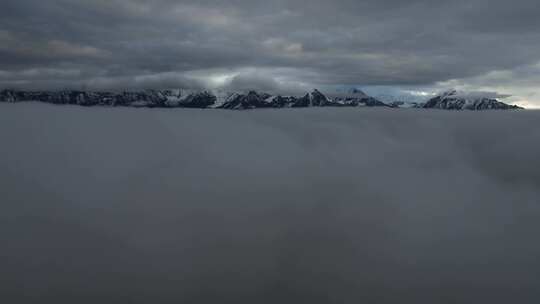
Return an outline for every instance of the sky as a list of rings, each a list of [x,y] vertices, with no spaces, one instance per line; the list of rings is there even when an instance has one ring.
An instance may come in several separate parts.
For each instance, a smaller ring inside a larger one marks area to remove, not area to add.
[[[423,96],[451,88],[502,95],[513,95],[507,100],[529,107],[540,107],[540,19],[540,8],[536,0],[458,0],[454,1],[426,0],[338,0],[334,1],[278,0],[273,1],[229,0],[174,1],[170,0],[99,0],[87,1],[65,0],[3,0],[0,4],[0,88],[56,89],[71,88],[82,89],[203,88],[252,89],[281,92],[303,92],[314,88],[359,87],[374,95]]]

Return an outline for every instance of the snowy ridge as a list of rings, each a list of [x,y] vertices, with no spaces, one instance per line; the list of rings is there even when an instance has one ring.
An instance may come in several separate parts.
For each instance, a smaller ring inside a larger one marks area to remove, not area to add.
[[[429,100],[421,107],[426,108],[452,110],[504,110],[519,109],[520,107],[514,105],[510,105],[499,101],[497,99],[482,95],[480,92],[472,93],[461,92],[456,90],[448,90]]]
[[[376,106],[385,107],[396,107],[391,104],[388,104],[368,95],[359,89],[354,88],[345,93],[335,93],[332,97],[334,101],[341,104],[345,106],[359,106],[378,107]]]
[[[0,102],[38,101],[56,104],[70,104],[84,106],[117,106],[159,108],[208,108],[238,110],[265,108],[295,108],[318,107],[350,107],[429,108],[452,110],[467,110],[518,109],[519,107],[506,104],[492,98],[474,94],[461,93],[455,90],[451,90],[433,98],[423,104],[414,104],[399,102],[386,103],[368,95],[357,89],[353,89],[347,92],[341,92],[328,96],[316,89],[300,97],[275,95],[253,91],[245,92],[228,92],[217,90],[193,90],[175,89],[173,90],[149,90],[134,92],[124,92],[116,93],[106,92],[68,91],[46,92],[6,90],[0,91]]]

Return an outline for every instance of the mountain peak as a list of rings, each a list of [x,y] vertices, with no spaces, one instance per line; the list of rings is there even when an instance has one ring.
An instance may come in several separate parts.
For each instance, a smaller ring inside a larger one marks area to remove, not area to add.
[[[458,93],[459,92],[455,89],[447,89],[449,90],[444,91],[439,95],[443,96],[456,96]]]
[[[492,96],[486,95],[486,93],[478,92],[461,92],[454,89],[446,91],[435,97],[427,101],[423,106],[423,108],[432,108],[452,110],[489,110],[494,109],[501,110],[520,109],[520,107],[513,105],[511,105],[501,102]]]

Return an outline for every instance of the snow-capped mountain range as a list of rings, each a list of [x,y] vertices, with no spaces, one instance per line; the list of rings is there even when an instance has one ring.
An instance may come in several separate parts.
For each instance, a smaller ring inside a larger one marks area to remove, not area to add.
[[[452,110],[490,110],[495,109],[499,110],[518,109],[519,107],[514,105],[510,105],[499,101],[493,98],[487,97],[477,94],[473,94],[464,92],[460,92],[456,90],[449,90],[433,98],[432,98],[422,105],[423,108],[430,108]]]
[[[46,91],[29,91],[7,90],[0,91],[0,102],[38,101],[56,104],[69,104],[85,106],[119,106],[157,108],[214,108],[219,109],[242,110],[262,108],[295,108],[318,107],[369,107],[442,109],[451,110],[486,110],[497,109],[501,110],[516,109],[520,107],[506,104],[495,99],[472,94],[466,94],[453,90],[445,92],[423,103],[383,102],[366,94],[362,90],[354,89],[344,93],[337,93],[333,95],[325,95],[316,89],[302,96],[282,96],[253,91],[245,92],[227,92],[204,90],[200,91],[176,89],[177,90],[148,90],[137,92],[123,92],[119,93],[105,92],[75,91],[58,91],[54,92]]]

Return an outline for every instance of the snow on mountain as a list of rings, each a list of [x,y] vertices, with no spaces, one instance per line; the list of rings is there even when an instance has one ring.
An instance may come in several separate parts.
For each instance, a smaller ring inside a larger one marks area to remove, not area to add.
[[[103,92],[69,91],[47,92],[33,92],[23,91],[5,90],[0,92],[0,101],[8,102],[31,101],[38,101],[56,104],[69,104],[85,106],[94,106],[98,105],[107,106],[156,107],[166,108],[171,107],[206,108],[216,103],[216,98],[213,94],[207,91],[166,90],[161,91],[155,90],[149,90],[137,92],[123,92],[119,93]]]
[[[337,107],[350,105],[329,98],[318,90],[314,89],[311,93],[308,93],[301,97],[285,96],[274,96],[264,93],[260,93],[253,91],[251,91],[245,94],[239,93],[233,94],[218,108],[227,109],[241,110],[245,109],[266,108],[284,108],[288,107],[293,108],[316,107]]]
[[[341,104],[345,106],[358,106],[379,107],[377,106],[385,107],[389,107],[389,105],[375,98],[368,95],[361,90],[356,88],[353,88],[344,93],[338,92],[333,94],[332,97],[335,102]]]
[[[439,109],[454,110],[501,110],[520,109],[520,107],[513,105],[511,105],[501,102],[494,98],[485,96],[478,92],[461,92],[453,89],[444,92],[437,96],[427,101],[422,107],[425,108]]]
[[[263,93],[258,93],[254,91],[251,91],[246,94],[233,94],[229,96],[225,102],[219,108],[223,109],[242,110],[247,109],[264,108],[268,108],[272,107],[272,103],[266,101],[271,95]]]
[[[56,104],[69,104],[85,106],[115,106],[173,108],[211,108],[241,110],[263,108],[292,108],[315,107],[362,107],[423,108],[432,108],[452,110],[479,110],[502,109],[516,109],[520,107],[505,104],[490,96],[484,96],[478,93],[465,93],[452,90],[443,93],[431,99],[425,103],[397,102],[387,103],[370,96],[358,89],[354,89],[344,92],[336,92],[331,95],[326,95],[316,89],[311,92],[299,97],[274,95],[255,91],[243,92],[228,92],[217,90],[193,90],[175,89],[173,90],[150,90],[135,92],[123,92],[119,93],[78,91],[38,92],[7,90],[0,91],[0,102],[38,101]]]

